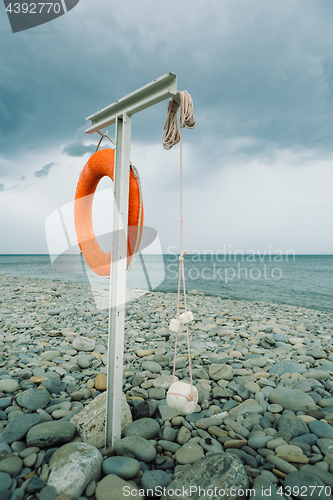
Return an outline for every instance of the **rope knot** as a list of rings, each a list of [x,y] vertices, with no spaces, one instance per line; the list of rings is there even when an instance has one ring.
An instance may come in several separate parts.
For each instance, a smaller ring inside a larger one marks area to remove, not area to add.
[[[187,252],[187,250],[184,250],[179,257],[179,262],[183,262],[184,261],[184,257]]]

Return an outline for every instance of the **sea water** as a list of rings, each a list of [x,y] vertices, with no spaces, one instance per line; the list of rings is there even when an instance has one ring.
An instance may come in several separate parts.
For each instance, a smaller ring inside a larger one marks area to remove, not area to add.
[[[185,267],[186,287],[188,291],[196,289],[201,293],[239,300],[248,300],[258,302],[281,303],[327,311],[333,311],[333,255],[215,255],[209,254],[185,255]],[[50,255],[0,255],[0,272],[16,276],[54,280],[61,280],[75,282],[96,282],[108,287],[108,280],[96,276],[85,265],[81,256],[77,255],[67,256],[66,260],[52,266]],[[177,255],[165,254],[167,255],[146,255],[137,257],[136,262],[127,276],[128,288],[160,291],[165,292],[178,292],[178,271],[179,263]]]

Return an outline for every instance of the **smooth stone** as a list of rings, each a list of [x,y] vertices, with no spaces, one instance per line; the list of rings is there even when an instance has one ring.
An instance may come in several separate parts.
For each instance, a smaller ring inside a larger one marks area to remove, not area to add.
[[[134,455],[137,460],[145,462],[149,462],[153,461],[156,455],[156,450],[152,443],[145,439],[139,436],[128,436],[116,441],[114,445],[117,455],[124,455],[129,453]]]
[[[25,442],[21,441],[16,441],[12,443],[11,446],[12,451],[15,452],[21,453],[23,450],[27,448],[27,446]]]
[[[223,451],[223,447],[222,447],[221,443],[214,439],[209,437],[205,437],[207,438],[203,438],[199,441],[199,445],[207,452],[216,452]]]
[[[44,419],[41,415],[35,414],[17,414],[11,419],[4,430],[0,435],[0,442],[10,444],[16,441],[19,441],[25,437],[28,431],[36,425],[44,421]]]
[[[191,431],[184,426],[183,426],[179,429],[176,440],[178,444],[182,445],[186,443],[191,437]]]
[[[38,496],[39,500],[55,500],[53,499],[57,496],[57,492],[56,489],[52,486],[45,486],[41,491]]]
[[[162,439],[158,441],[158,445],[162,447],[162,449],[168,451],[172,453],[174,453],[182,446],[177,443],[171,441],[163,440]]]
[[[216,380],[217,381],[222,379],[223,380],[232,380],[234,375],[234,371],[232,367],[230,365],[222,364],[211,364],[209,368],[209,375],[212,380]]]
[[[239,434],[245,438],[247,438],[249,434],[249,431],[242,425],[230,419],[226,418],[224,421],[224,424],[227,425],[238,434]]]
[[[173,376],[171,375],[167,375],[163,376],[163,375],[153,379],[153,385],[156,389],[157,388],[169,389],[173,382]],[[175,377],[175,381],[177,381],[179,377]]]
[[[275,465],[275,468],[287,474],[288,474],[294,471],[297,471],[297,468],[291,464],[284,460],[274,455],[270,455],[272,454],[266,456],[266,461]]]
[[[147,349],[139,348],[135,350],[136,355],[140,357],[150,356],[150,355],[154,354],[155,350],[156,349]]]
[[[78,351],[90,352],[94,350],[95,346],[95,340],[92,339],[87,337],[79,336],[74,339],[73,344],[73,348],[77,350]]]
[[[105,432],[106,410],[107,392],[105,391],[93,399],[93,400],[79,412],[74,415],[70,420],[71,423],[75,425],[75,428],[82,441],[92,444],[97,448],[101,448],[105,446]],[[121,432],[132,422],[132,415],[124,393],[122,393],[121,408]]]
[[[324,398],[320,399],[318,404],[323,408],[332,407],[333,405],[333,397],[326,397],[328,398]]]
[[[306,473],[310,473],[315,475],[319,477],[325,484],[329,486],[333,489],[333,474],[320,468],[317,466],[310,465],[306,465],[301,468],[302,472]]]
[[[290,463],[296,463],[307,464],[309,460],[303,453],[302,450],[298,451],[290,450],[291,449],[287,449],[284,451],[276,452],[276,456]]]
[[[297,440],[299,440],[311,446],[315,445],[316,444],[318,440],[318,436],[314,435],[316,434],[309,433],[307,434],[301,435],[297,437]]]
[[[19,457],[13,456],[15,457],[9,456],[8,458],[4,458],[4,459],[0,461],[0,472],[2,472],[6,473],[10,475],[18,474],[22,469],[23,465],[23,460]]]
[[[267,409],[269,412],[276,413],[281,413],[283,411],[283,407],[281,405],[275,404],[270,404]]]
[[[178,431],[176,431],[178,430],[168,426],[164,426],[161,430],[159,434],[160,439],[170,441],[175,441]]]
[[[283,445],[280,445],[275,448],[275,452],[276,454],[290,452],[298,453],[302,453],[303,451],[301,448],[295,445],[285,444],[281,444]]]
[[[316,434],[319,438],[325,438],[332,439],[333,437],[333,427],[327,423],[319,420],[313,420],[309,422],[308,426],[312,433]]]
[[[223,418],[217,417],[210,417],[206,418],[200,419],[195,422],[197,428],[205,430],[209,428],[211,426],[220,426],[223,422]]]
[[[307,412],[308,411],[316,410],[316,405],[312,398],[308,395],[299,390],[293,389],[286,387],[278,387],[270,392],[269,398],[272,403],[281,405],[284,409],[288,409],[296,412],[301,411]]]
[[[75,498],[81,496],[87,486],[91,481],[98,480],[100,476],[103,459],[102,455],[95,447],[87,443],[77,442],[72,442],[60,447],[52,456],[49,463],[50,470],[50,474],[47,482],[48,486],[53,486],[57,491],[58,495],[70,495]]]
[[[149,418],[141,418],[143,419],[136,420],[127,426],[124,430],[124,437],[131,436],[140,436],[148,440],[156,438],[159,434],[161,428],[157,421],[153,419]]]
[[[16,391],[19,387],[19,385],[17,381],[13,379],[9,378],[10,379],[4,379],[0,380],[0,392],[12,393]]]
[[[304,423],[308,425],[311,421],[316,420],[314,417],[307,415],[298,415],[297,417],[303,421]]]
[[[261,413],[261,415],[264,411],[262,407],[255,401],[251,399],[250,399],[243,402],[235,407],[230,409],[229,412],[230,415],[242,415],[246,413]]]
[[[0,397],[0,409],[3,410],[4,410],[11,405],[11,397],[5,397],[7,398],[2,397],[1,399]]]
[[[102,467],[104,474],[114,474],[126,480],[131,479],[136,476],[140,469],[140,463],[136,460],[129,457],[123,456],[115,456],[107,458],[103,463]]]
[[[319,381],[322,380],[326,380],[330,378],[330,374],[328,371],[320,369],[310,369],[303,375],[305,378],[309,378],[314,379]]]
[[[155,496],[155,493],[158,493],[168,486],[172,479],[169,474],[162,470],[153,470],[151,471],[145,471],[141,478],[141,486],[145,491],[147,496]]]
[[[223,444],[225,449],[231,449],[229,448],[235,449],[233,448],[237,449],[241,448],[245,445],[247,444],[247,440],[241,439],[231,439],[229,438],[224,440],[224,438],[222,438],[224,442]]]
[[[167,494],[164,500],[179,500],[180,496],[176,492],[192,489],[191,500],[200,500],[203,498],[200,494],[199,486],[203,492],[204,491],[217,489],[218,494],[217,498],[229,497],[229,493],[224,495],[221,491],[230,492],[231,488],[235,490],[235,495],[231,496],[235,500],[241,500],[245,496],[241,494],[241,490],[248,488],[248,477],[245,469],[240,459],[228,453],[214,453],[193,464],[191,467],[183,472],[180,477],[174,479],[168,486],[166,490]],[[196,491],[192,492],[194,487],[196,487]]]
[[[159,363],[152,361],[144,361],[141,366],[142,366],[142,370],[149,371],[152,373],[159,373],[162,371],[162,367]]]
[[[40,480],[36,475],[32,475],[34,476],[31,476],[31,479],[26,488],[26,492],[32,494],[38,493],[39,492],[46,486],[46,482],[42,480]]]
[[[284,488],[289,487],[293,493],[293,497],[300,500],[304,499],[304,497],[309,498],[309,497],[314,500],[332,500],[332,496],[330,493],[329,495],[325,494],[325,483],[317,476],[311,473],[307,472],[303,472],[301,468],[301,470],[292,472],[285,477]],[[306,492],[306,495],[303,493]]]
[[[11,475],[6,472],[0,472],[0,491],[2,491],[10,488],[11,484]],[[0,492],[0,496],[1,498],[1,494]]]
[[[30,454],[30,455],[23,459],[23,463],[25,467],[27,467],[32,468],[35,463],[37,459],[37,454],[35,453]]]
[[[11,448],[7,443],[0,443],[0,452],[5,451],[9,454],[11,454],[13,450]]]
[[[274,438],[270,436],[263,436],[261,437],[254,437],[249,439],[248,442],[248,446],[249,446],[254,449],[264,448],[267,444],[268,442],[273,440]]]
[[[79,355],[77,359],[77,363],[79,367],[85,369],[85,368],[89,368],[90,364],[90,363],[89,359],[85,356],[81,355],[81,356]]]
[[[246,389],[250,392],[254,394],[259,393],[261,389],[259,385],[255,382],[248,382],[245,386]]]
[[[75,430],[75,426],[71,422],[61,421],[54,421],[50,422],[44,422],[36,425],[29,430],[26,437],[26,441],[28,446],[37,446],[41,448],[48,447],[55,445],[59,445],[70,442],[74,436]]]
[[[149,418],[154,416],[157,407],[155,402],[151,401],[141,401],[132,408],[132,416],[134,420],[135,420],[143,418]],[[129,421],[128,426],[130,423]]]
[[[161,400],[166,398],[166,390],[163,388],[152,388],[148,390],[148,392],[149,398],[152,400]]]
[[[333,453],[333,439],[325,438],[319,438],[316,442],[316,444],[320,449],[324,455],[327,455],[329,453]]]
[[[202,459],[204,455],[202,447],[195,443],[187,442],[176,451],[175,456],[178,463],[183,465],[188,464],[192,464]]]
[[[280,376],[286,372],[291,373],[298,373],[303,374],[307,372],[307,371],[306,367],[300,364],[288,361],[282,361],[275,363],[273,367],[269,369],[269,373],[273,374],[277,374]]]
[[[276,422],[276,427],[280,435],[282,438],[284,433],[290,433],[292,439],[293,438],[309,433],[309,430],[307,426],[301,419],[294,415],[284,414],[279,417]]]
[[[109,474],[100,481],[97,485],[95,494],[96,496],[96,500],[124,500],[125,498],[138,500],[139,495],[139,491],[136,486],[132,484],[113,474]]]
[[[283,446],[288,444],[284,439],[280,438],[277,438],[267,443],[267,448],[270,449],[274,450],[278,447]]]
[[[34,411],[40,408],[43,409],[47,406],[51,398],[49,392],[45,388],[41,387],[42,388],[32,388],[25,391],[19,394],[16,398],[17,403],[22,407],[26,408],[30,410]]]
[[[101,373],[99,373],[95,378],[95,388],[100,391],[105,391],[107,387],[107,377],[105,374]]]

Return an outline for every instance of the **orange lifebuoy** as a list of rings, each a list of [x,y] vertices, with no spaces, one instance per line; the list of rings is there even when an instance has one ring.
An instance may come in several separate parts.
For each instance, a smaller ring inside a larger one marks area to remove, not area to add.
[[[75,228],[80,249],[87,264],[95,273],[101,276],[110,276],[111,252],[107,253],[103,251],[97,242],[93,227],[92,216],[93,197],[99,182],[105,176],[109,176],[113,182],[114,176],[114,149],[102,149],[93,154],[89,159],[82,170],[75,194],[74,213]],[[129,192],[128,232],[127,247],[127,265],[129,265],[133,257],[134,251],[136,251],[142,235],[143,217],[143,204],[138,180],[131,169],[130,171]],[[140,217],[140,206],[142,212]]]

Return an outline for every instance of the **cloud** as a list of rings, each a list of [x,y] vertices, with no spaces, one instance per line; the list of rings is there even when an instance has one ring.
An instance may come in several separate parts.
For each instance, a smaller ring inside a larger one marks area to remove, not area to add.
[[[5,190],[5,186],[2,182],[0,185],[0,192],[3,192]]]
[[[89,145],[83,145],[85,144],[79,142],[75,142],[75,143],[68,144],[68,145],[64,147],[63,152],[65,154],[68,156],[73,157],[81,157],[85,155],[86,154],[91,154],[95,152],[96,147],[97,146],[93,144]]]
[[[52,162],[46,165],[40,170],[35,172],[34,175],[34,176],[39,178],[43,178],[47,177],[50,171],[50,170],[55,164],[56,163]]]

